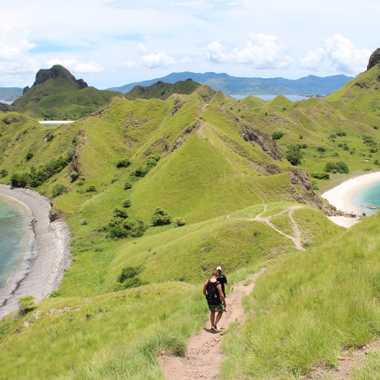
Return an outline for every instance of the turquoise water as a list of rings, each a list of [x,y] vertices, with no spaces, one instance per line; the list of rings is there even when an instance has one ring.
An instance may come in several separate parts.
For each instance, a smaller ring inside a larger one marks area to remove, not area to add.
[[[24,215],[16,208],[12,207],[12,205],[5,202],[0,199],[0,287],[4,286],[11,273],[14,271],[22,253],[21,251],[21,240],[23,235],[24,225]]]
[[[367,214],[372,214],[378,211],[375,207],[380,208],[380,183],[375,183],[364,190],[354,199],[354,203],[358,206]]]

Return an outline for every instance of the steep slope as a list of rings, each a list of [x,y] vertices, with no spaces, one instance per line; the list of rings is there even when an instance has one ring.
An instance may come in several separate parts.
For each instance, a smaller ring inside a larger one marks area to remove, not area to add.
[[[19,112],[25,112],[33,116],[41,117],[47,119],[54,119],[58,120],[63,119],[78,119],[98,110],[109,102],[114,95],[111,91],[101,91],[87,85],[82,79],[77,80],[68,70],[61,66],[57,65],[47,70],[41,70],[37,73],[35,81],[31,88],[25,88],[23,95],[14,102],[15,110]]]
[[[338,89],[353,78],[344,75],[340,75],[325,77],[318,77],[312,75],[294,80],[282,78],[250,78],[236,77],[221,73],[211,73],[178,72],[180,73],[172,73],[164,77],[141,82],[132,83],[119,87],[112,88],[111,90],[124,93],[128,93],[136,86],[148,87],[160,82],[173,84],[179,81],[185,81],[189,79],[208,86],[217,91],[222,91],[228,95],[266,95],[270,94],[279,95],[302,95],[306,96],[319,95],[326,95]]]
[[[116,97],[100,111],[65,127],[43,127],[26,114],[8,112],[0,114],[0,165],[1,181],[27,185],[51,197],[55,208],[64,214],[71,230],[73,263],[60,288],[35,311],[25,316],[10,317],[0,323],[0,377],[25,379],[54,378],[113,379],[162,379],[155,357],[161,350],[183,355],[186,339],[201,327],[207,311],[200,293],[201,283],[216,265],[223,263],[232,281],[241,279],[264,264],[269,265],[269,277],[258,290],[260,331],[246,325],[247,337],[238,335],[230,341],[228,349],[230,359],[239,355],[243,360],[242,371],[246,377],[303,373],[320,359],[333,357],[309,352],[305,361],[300,353],[308,335],[307,312],[316,313],[320,305],[330,305],[327,301],[342,275],[337,269],[345,248],[345,239],[352,245],[356,236],[345,235],[326,218],[321,209],[331,212],[313,190],[341,178],[344,174],[328,172],[330,179],[312,179],[308,173],[325,173],[325,164],[331,161],[346,161],[352,171],[374,168],[379,154],[368,138],[378,144],[377,115],[346,107],[344,97],[310,100],[293,104],[281,97],[267,103],[251,97],[238,102],[202,85],[190,94],[174,94],[165,99],[130,99]],[[371,252],[370,238],[377,232],[375,223],[361,229],[359,234],[368,234],[366,242],[347,253],[347,280],[362,258]],[[291,364],[284,349],[278,349],[272,361],[267,357],[291,336],[289,327],[296,328],[297,336],[290,342]],[[377,91],[363,89],[358,95],[377,101]],[[235,379],[236,369],[229,358],[225,375]],[[289,238],[293,233],[306,251],[298,254],[293,240]],[[321,348],[328,341],[330,329],[321,329]],[[263,344],[268,330],[276,343],[273,347]],[[320,297],[312,298],[313,281],[316,277]],[[325,326],[336,326],[330,321],[331,313],[325,312]],[[297,315],[303,315],[306,321],[294,327]],[[292,162],[294,151],[301,153],[300,162]],[[305,288],[310,297],[302,298],[305,281],[311,285]],[[362,318],[355,308],[346,308],[349,301],[342,306]],[[270,372],[267,363],[273,363],[278,372]],[[256,340],[262,343],[263,349],[254,349]],[[341,345],[334,341],[335,354]],[[293,319],[286,318],[288,306]],[[377,76],[373,68],[366,75]],[[345,287],[338,295],[343,300]],[[343,338],[348,337],[346,323]],[[258,355],[254,363],[248,358]],[[42,86],[57,79],[48,79]],[[168,225],[168,213],[172,220]]]

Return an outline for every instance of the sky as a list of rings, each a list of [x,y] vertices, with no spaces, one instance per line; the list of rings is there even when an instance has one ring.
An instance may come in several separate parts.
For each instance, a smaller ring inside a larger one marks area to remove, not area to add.
[[[37,69],[47,68],[58,62],[99,89],[162,76],[176,71],[223,72],[239,76],[271,77],[276,76],[295,78],[310,74],[319,75],[347,74],[354,75],[364,71],[370,55],[380,44],[377,28],[380,12],[380,0],[320,0],[316,1],[298,0],[127,0],[0,0],[0,86],[24,86],[32,84]]]

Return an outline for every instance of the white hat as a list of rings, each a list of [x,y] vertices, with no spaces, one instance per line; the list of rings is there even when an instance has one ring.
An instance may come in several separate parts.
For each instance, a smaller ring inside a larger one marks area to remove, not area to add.
[[[221,266],[217,266],[216,270],[218,271],[222,271],[222,267]]]

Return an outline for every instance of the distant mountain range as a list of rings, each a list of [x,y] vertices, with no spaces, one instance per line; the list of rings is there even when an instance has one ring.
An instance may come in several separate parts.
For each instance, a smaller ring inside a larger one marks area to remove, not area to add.
[[[172,73],[164,77],[154,79],[140,82],[136,82],[113,88],[110,90],[125,93],[129,92],[136,86],[141,86],[145,87],[150,86],[158,82],[173,83],[190,79],[196,82],[207,85],[215,90],[219,90],[228,95],[241,95],[245,96],[252,95],[299,95],[306,96],[327,95],[341,87],[353,78],[350,76],[340,75],[321,77],[311,75],[298,79],[294,80],[282,78],[248,78],[231,76],[227,74],[210,72],[206,73],[182,72],[178,73]]]
[[[23,91],[23,89],[22,88],[12,87],[0,87],[0,102],[5,102],[10,103],[12,102],[22,95]]]

